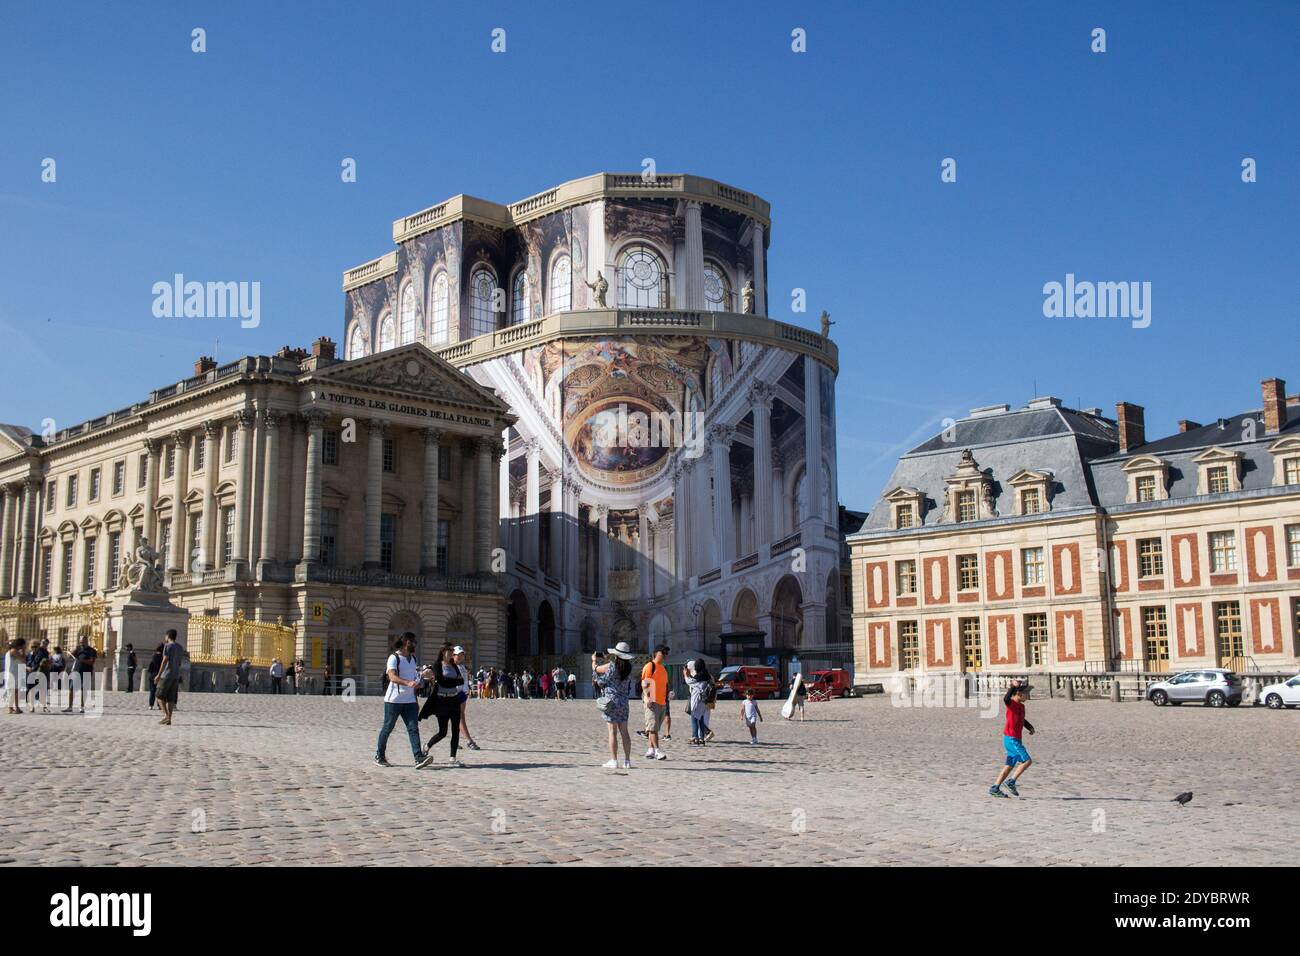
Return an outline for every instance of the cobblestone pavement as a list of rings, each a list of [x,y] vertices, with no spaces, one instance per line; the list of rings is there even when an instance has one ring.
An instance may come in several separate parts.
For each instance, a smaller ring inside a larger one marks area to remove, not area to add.
[[[738,863],[899,864],[1276,864],[1300,825],[1295,785],[1300,764],[1300,711],[1212,710],[1085,701],[1033,700],[1028,713],[1040,733],[1026,741],[1036,761],[1022,782],[1023,799],[994,800],[985,793],[1002,760],[1000,719],[981,718],[979,709],[899,709],[883,698],[812,704],[805,724],[781,721],[778,702],[765,702],[760,746],[748,745],[736,702],[720,702],[713,721],[719,740],[702,750],[688,746],[689,722],[680,711],[666,762],[635,760],[631,772],[603,770],[605,726],[590,701],[472,701],[469,723],[483,751],[462,753],[467,767],[414,769],[401,723],[389,743],[390,770],[370,762],[382,710],[378,699],[183,694],[175,725],[163,728],[140,695],[109,694],[102,718],[36,714],[0,718],[0,775],[7,809],[0,824],[0,862],[11,864],[425,864],[434,844],[473,864],[581,863],[590,864]],[[1196,795],[1186,808],[1169,801],[1185,789]],[[634,759],[644,753],[643,738],[634,736]]]

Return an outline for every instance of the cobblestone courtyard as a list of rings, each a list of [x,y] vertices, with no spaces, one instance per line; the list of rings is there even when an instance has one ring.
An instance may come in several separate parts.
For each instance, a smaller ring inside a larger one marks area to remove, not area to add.
[[[0,724],[0,770],[8,810],[0,827],[0,862],[8,864],[423,864],[438,845],[470,864],[574,863],[597,864],[1003,864],[1249,864],[1278,862],[1277,847],[1292,843],[1300,821],[1295,785],[1300,759],[1300,712],[1243,707],[1228,711],[1034,699],[1028,712],[1040,733],[1026,740],[1036,761],[1024,779],[1021,800],[994,800],[985,791],[1001,760],[1000,723],[973,709],[901,709],[882,697],[810,705],[806,724],[782,722],[777,701],[765,704],[760,746],[745,743],[736,702],[721,702],[713,720],[719,741],[703,750],[686,746],[690,722],[679,712],[665,763],[635,760],[632,772],[604,771],[604,726],[590,701],[472,701],[470,723],[483,751],[462,753],[467,767],[415,770],[400,722],[388,747],[392,770],[370,763],[382,708],[378,699],[183,694],[175,726],[161,728],[142,695],[109,694],[102,718],[61,715],[6,716]],[[1169,801],[1185,789],[1196,794],[1187,808]],[[644,753],[643,739],[634,736],[634,755]]]

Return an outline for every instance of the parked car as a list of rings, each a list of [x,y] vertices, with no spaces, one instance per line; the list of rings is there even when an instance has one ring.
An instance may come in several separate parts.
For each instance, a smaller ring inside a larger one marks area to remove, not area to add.
[[[1244,686],[1242,680],[1232,671],[1220,668],[1183,671],[1167,680],[1152,684],[1147,691],[1147,699],[1159,707],[1166,704],[1179,705],[1186,702],[1200,702],[1212,707],[1237,706],[1241,704]]]
[[[805,681],[810,692],[817,691],[832,697],[846,698],[852,696],[853,691],[851,678],[846,670],[839,668],[820,670],[810,672]]]
[[[1256,700],[1257,705],[1261,703],[1272,709],[1282,709],[1286,707],[1300,706],[1300,675],[1296,675],[1289,680],[1264,686],[1261,690]]]
[[[717,680],[717,695],[721,698],[743,698],[747,690],[752,688],[757,699],[771,699],[778,696],[780,685],[775,668],[765,666],[733,665],[722,669]]]

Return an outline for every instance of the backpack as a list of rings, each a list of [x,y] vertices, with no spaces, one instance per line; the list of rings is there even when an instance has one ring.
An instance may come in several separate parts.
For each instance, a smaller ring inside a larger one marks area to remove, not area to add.
[[[386,664],[381,679],[381,692],[386,692],[388,686],[390,681],[387,675],[388,671]],[[400,651],[393,651],[392,656],[398,657],[398,671],[400,675],[400,665],[403,658]],[[411,660],[416,662],[416,668],[418,674],[419,668],[418,662],[413,656]]]

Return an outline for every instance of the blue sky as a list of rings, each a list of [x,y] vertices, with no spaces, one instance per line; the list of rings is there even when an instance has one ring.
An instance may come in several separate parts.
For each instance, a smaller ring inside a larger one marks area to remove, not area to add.
[[[1259,379],[1278,374],[1300,390],[1297,212],[1300,208],[1299,3],[889,3],[657,3],[652,6],[564,3],[171,3],[110,5],[9,0],[0,13],[0,420],[36,427],[48,416],[62,427],[144,398],[215,348],[221,361],[342,333],[341,271],[391,249],[391,221],[461,191],[506,203],[595,170],[636,171],[651,156],[660,171],[691,171],[759,193],[774,206],[769,276],[772,316],[813,326],[822,308],[831,311],[842,362],[838,385],[841,501],[864,510],[876,500],[899,453],[972,407],[1048,394],[1111,412],[1119,399],[1145,405],[1149,436],[1260,405]],[[155,319],[150,287],[179,271],[193,278],[260,281],[262,325],[250,330],[230,320]],[[1070,273],[1082,279],[1152,283],[1151,327],[1135,330],[1127,320],[1044,318],[1042,286]],[[808,314],[790,313],[791,288],[807,289]],[[191,29],[206,28],[208,53],[191,53]],[[342,158],[357,159],[358,182],[340,181]],[[1090,52],[1092,28],[1107,30],[1107,53]],[[506,29],[507,53],[490,52],[492,28]],[[808,53],[790,52],[793,28],[806,29]],[[939,181],[944,157],[957,160],[957,183]],[[43,158],[57,159],[57,183],[41,183]],[[1257,160],[1258,182],[1241,182],[1242,158]]]

